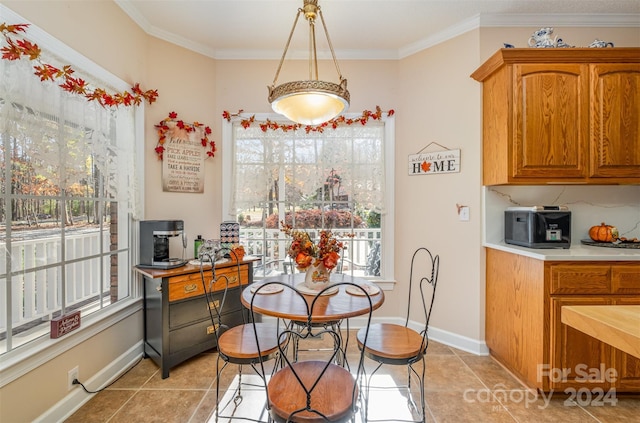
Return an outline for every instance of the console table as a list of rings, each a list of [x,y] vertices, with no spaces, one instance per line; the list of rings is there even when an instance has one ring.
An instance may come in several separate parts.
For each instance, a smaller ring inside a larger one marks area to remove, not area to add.
[[[209,312],[214,306],[215,302],[221,300],[224,287],[224,280],[213,284],[212,294],[208,295],[211,302],[207,303],[199,265],[187,265],[172,269],[155,269],[135,267],[136,272],[143,276],[144,320],[144,356],[152,359],[160,368],[163,379],[168,377],[171,368],[200,353],[216,347],[214,331]],[[223,313],[226,317],[225,325],[233,326],[244,323],[243,314],[247,315],[240,302],[240,288],[253,282],[253,260],[247,256],[240,264],[240,277],[239,279],[237,263],[231,261],[215,264],[216,281],[223,275],[228,276],[229,288]],[[211,279],[211,267],[207,266],[204,273],[207,287]]]

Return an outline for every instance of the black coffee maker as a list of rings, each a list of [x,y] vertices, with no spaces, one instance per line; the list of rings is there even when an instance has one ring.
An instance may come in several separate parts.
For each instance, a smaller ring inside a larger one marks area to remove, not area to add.
[[[175,254],[176,250],[182,249],[182,257],[186,248],[186,236],[184,230],[184,221],[180,220],[149,220],[140,222],[140,263],[137,267],[146,268],[151,268],[168,269],[180,267],[188,262],[182,258],[177,258]]]

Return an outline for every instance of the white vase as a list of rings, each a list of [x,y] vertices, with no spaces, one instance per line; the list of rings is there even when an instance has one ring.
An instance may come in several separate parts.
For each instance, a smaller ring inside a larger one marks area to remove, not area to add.
[[[326,268],[322,262],[317,265],[317,266],[313,264],[306,269],[305,282],[306,287],[315,291],[319,291],[327,287],[330,283],[330,271]]]

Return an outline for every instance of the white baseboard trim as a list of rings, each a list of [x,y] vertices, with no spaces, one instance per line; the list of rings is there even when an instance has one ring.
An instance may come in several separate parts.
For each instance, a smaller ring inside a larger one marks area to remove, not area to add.
[[[143,356],[143,343],[141,340],[91,378],[84,383],[88,390],[95,391],[106,386],[115,380],[137,363],[139,359]],[[62,422],[70,416],[93,397],[93,394],[88,394],[79,386],[48,410],[37,418],[33,423],[39,423]]]
[[[444,330],[431,326],[429,328],[429,339],[460,350],[481,356],[485,356],[489,355],[489,350],[485,342],[467,337]],[[390,323],[404,325],[405,320],[401,318],[377,318],[373,317],[371,323]],[[358,329],[362,327],[366,324],[366,319],[362,318],[353,318],[349,321],[350,329]],[[409,325],[412,329],[420,331],[422,326],[420,323],[410,320]]]
[[[447,331],[433,327],[429,327],[429,338],[435,341],[463,351],[482,356],[489,356],[489,350],[485,342],[463,336]]]

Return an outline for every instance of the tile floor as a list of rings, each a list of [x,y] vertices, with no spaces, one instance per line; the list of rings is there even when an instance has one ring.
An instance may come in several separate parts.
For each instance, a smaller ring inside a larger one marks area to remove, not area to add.
[[[504,422],[618,423],[640,421],[640,396],[622,396],[605,398],[602,405],[592,401],[597,396],[586,391],[577,402],[568,400],[566,396],[554,395],[550,398],[537,397],[489,357],[480,357],[431,341],[427,355],[426,385],[427,423]],[[211,351],[199,355],[171,370],[169,378],[163,380],[157,366],[149,359],[143,360],[111,386],[95,395],[65,422],[72,423],[117,422],[143,422],[186,423],[215,422],[215,369],[217,354]],[[369,420],[392,421],[391,417],[409,418],[406,398],[400,389],[385,390],[374,388],[371,393]],[[229,404],[221,413],[260,418],[264,395],[258,387],[244,387],[242,404],[233,413],[232,390],[222,398],[221,404]],[[402,383],[406,378],[406,368],[384,366],[378,373],[376,385]],[[236,382],[236,368],[229,366],[221,378],[221,385],[225,389]],[[251,379],[249,370],[245,370],[243,382]],[[373,362],[367,361],[368,369]]]

